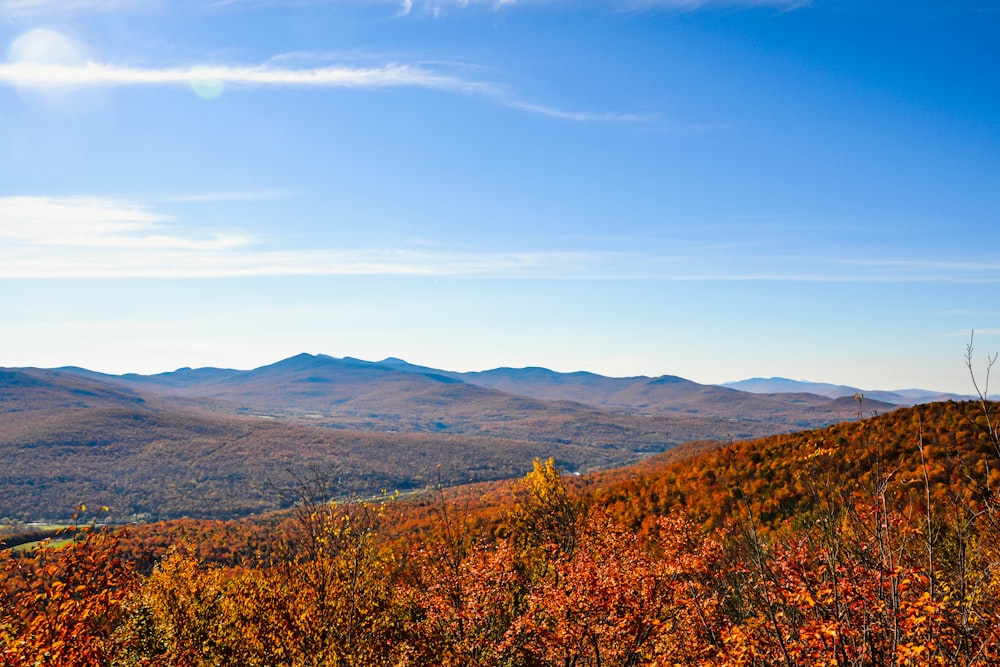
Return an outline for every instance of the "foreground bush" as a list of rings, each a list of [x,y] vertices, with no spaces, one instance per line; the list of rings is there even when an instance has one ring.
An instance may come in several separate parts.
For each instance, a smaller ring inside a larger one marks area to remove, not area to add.
[[[1000,495],[993,472],[1000,462],[994,406],[982,401],[983,430],[963,436],[975,444],[976,461],[962,457],[961,450],[933,452],[919,430],[909,443],[909,469],[886,455],[886,445],[903,446],[865,422],[861,427],[865,475],[839,476],[845,445],[816,444],[810,453],[789,459],[807,510],[782,522],[761,518],[762,503],[732,460],[731,501],[741,510],[737,519],[713,528],[677,507],[656,517],[623,515],[586,497],[573,497],[552,461],[538,462],[519,485],[513,504],[500,521],[480,529],[440,496],[433,525],[417,540],[386,540],[386,505],[306,502],[290,529],[275,537],[269,560],[233,568],[207,564],[192,547],[177,545],[143,578],[119,556],[119,537],[91,532],[63,549],[40,549],[28,557],[2,556],[4,583],[0,627],[3,665],[207,666],[211,665],[366,666],[501,666],[618,667],[665,664],[710,667],[949,665],[1000,665]]]

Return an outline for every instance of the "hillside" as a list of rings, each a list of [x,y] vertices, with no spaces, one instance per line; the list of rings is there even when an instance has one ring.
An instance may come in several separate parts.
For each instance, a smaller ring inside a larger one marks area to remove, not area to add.
[[[637,463],[612,469],[563,477],[570,492],[591,507],[621,518],[633,530],[644,533],[657,517],[681,510],[697,518],[704,530],[719,530],[729,521],[745,519],[748,507],[766,530],[787,530],[789,526],[807,526],[820,498],[839,502],[859,493],[863,497],[880,475],[892,478],[887,488],[894,501],[905,505],[924,493],[919,444],[922,436],[932,498],[943,509],[953,504],[957,494],[968,490],[968,473],[997,488],[1000,484],[1000,457],[988,437],[980,404],[948,402],[915,406],[887,414],[870,416],[864,421],[728,444],[716,441],[692,441]],[[493,533],[516,504],[517,483],[509,479],[457,486],[440,494],[419,494],[392,504],[390,536],[407,542],[436,529],[442,498],[481,531]],[[183,525],[145,526],[140,532],[144,539],[163,545],[168,535],[184,534]],[[268,525],[288,520],[288,514],[261,519]],[[212,527],[191,525],[188,530],[211,535]],[[259,530],[259,519],[243,525],[251,534]],[[224,530],[233,532],[235,524],[229,523]],[[220,541],[211,537],[208,542],[218,545]],[[872,468],[878,460],[881,473]],[[226,559],[221,551],[212,556]]]
[[[288,502],[276,490],[312,469],[327,471],[339,481],[336,492],[343,496],[376,494],[382,489],[416,489],[436,481],[439,475],[447,485],[517,475],[537,456],[553,456],[571,470],[609,467],[636,459],[636,449],[598,440],[588,445],[585,438],[543,442],[521,439],[421,433],[391,433],[323,428],[257,417],[220,414],[65,372],[27,369],[3,371],[0,383],[0,515],[28,520],[69,516],[75,504],[110,505],[120,520],[141,514],[153,519],[184,516],[222,518],[275,509]]]
[[[974,402],[946,402],[919,405],[883,414],[870,414],[865,420],[739,442],[691,441],[635,464],[563,479],[569,490],[588,505],[623,519],[630,529],[642,531],[662,515],[681,510],[697,518],[705,530],[721,529],[729,521],[744,519],[749,506],[758,522],[769,530],[806,525],[817,508],[817,499],[845,501],[857,494],[870,497],[872,485],[890,479],[886,487],[893,501],[905,505],[924,493],[920,446],[922,441],[932,499],[943,511],[969,490],[970,477],[984,486],[1000,489],[1000,454],[989,435],[981,404]],[[447,496],[483,525],[491,525],[512,509],[515,498],[514,486],[507,480],[451,489]],[[435,498],[424,497],[399,503],[397,522],[418,531],[431,521]],[[993,415],[1000,414],[1000,403],[990,405]]]
[[[627,468],[589,475],[583,482],[598,504],[606,505],[637,527],[649,517],[683,506],[707,526],[720,527],[728,520],[745,516],[748,509],[766,526],[778,526],[788,522],[807,525],[817,508],[817,500],[846,503],[855,493],[871,498],[879,484],[886,484],[887,492],[904,505],[924,493],[921,443],[932,499],[942,508],[973,500],[959,494],[968,492],[970,480],[996,489],[1000,483],[1000,453],[991,441],[981,404],[974,402],[948,402],[913,406],[850,423],[736,443],[722,447],[708,447],[709,451],[690,451],[692,456],[678,458],[680,452],[672,451]]]

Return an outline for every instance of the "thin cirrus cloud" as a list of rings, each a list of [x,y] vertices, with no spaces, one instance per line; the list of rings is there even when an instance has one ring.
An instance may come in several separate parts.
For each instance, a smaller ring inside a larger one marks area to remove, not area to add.
[[[159,278],[170,279],[297,276],[397,276],[579,279],[586,277],[582,267],[590,259],[586,253],[473,253],[467,254],[437,253],[400,249],[243,250],[186,252],[175,249],[164,249],[153,252],[121,254],[103,249],[84,254],[63,252],[17,252],[0,269],[0,278],[32,279],[37,278],[110,279]]]
[[[863,261],[811,256],[796,253],[735,255],[725,249],[699,247],[696,239],[686,243],[670,242],[659,248],[645,239],[632,245],[642,250],[541,250],[503,252],[445,248],[277,248],[249,235],[226,233],[193,234],[176,221],[141,204],[116,198],[82,197],[0,197],[0,279],[71,278],[211,278],[265,276],[419,276],[555,280],[644,280],[706,282],[747,281],[791,281],[873,283],[945,282],[964,283],[1000,282],[1000,264],[880,259]]]
[[[993,261],[925,259],[917,258],[894,258],[862,259],[853,258],[836,261],[850,272],[859,272],[864,275],[876,278],[883,276],[890,278],[897,282],[985,283],[1000,283],[1000,263]]]
[[[602,5],[611,11],[635,11],[661,9],[683,11],[692,11],[701,9],[720,8],[738,9],[767,8],[786,10],[801,8],[810,4],[810,0],[604,0]],[[406,16],[418,10],[440,17],[446,10],[451,8],[464,9],[472,7],[486,7],[497,10],[507,7],[548,5],[563,5],[571,8],[575,4],[567,0],[407,0],[402,0],[399,4],[399,16]]]
[[[658,8],[688,11],[706,8],[773,8],[789,10],[804,7],[810,4],[810,0],[624,0],[626,1],[615,3],[630,9],[653,9]]]
[[[160,249],[217,250],[245,245],[250,239],[241,235],[216,235],[205,239],[187,238],[169,232],[169,218],[150,211],[134,203],[105,198],[85,197],[50,198],[40,197],[0,197],[0,244],[13,254],[29,249],[36,254],[39,248],[90,249]]]
[[[88,48],[57,32],[46,29],[34,29],[17,38],[10,47],[10,62],[0,63],[0,83],[25,89],[52,90],[94,87],[109,88],[129,86],[186,86],[203,96],[218,97],[226,86],[251,87],[376,88],[414,87],[498,96],[498,92],[485,84],[434,71],[425,67],[391,63],[378,67],[360,67],[331,64],[305,67],[290,67],[271,64],[283,60],[281,56],[259,65],[202,64],[180,67],[133,67],[99,62],[88,56]]]
[[[117,66],[90,61],[79,65],[56,64],[23,61],[0,64],[0,83],[31,88],[74,87],[92,86],[107,87],[146,85],[215,85],[371,88],[412,86],[468,92],[483,92],[484,85],[412,66],[392,64],[383,67],[365,68],[334,66],[307,68],[282,68],[266,66],[201,65],[189,67],[147,68]]]
[[[163,198],[165,201],[177,203],[189,203],[230,202],[244,202],[267,201],[289,198],[293,194],[283,191],[255,191],[249,192],[229,191],[227,192],[218,192],[176,195]]]
[[[489,83],[474,81],[438,72],[424,67],[392,63],[381,67],[353,67],[336,65],[297,68],[281,67],[266,64],[253,66],[209,65],[158,68],[140,67],[126,67],[89,61],[79,64],[67,64],[22,60],[0,64],[0,83],[25,89],[52,90],[97,87],[109,88],[131,86],[187,86],[199,96],[207,98],[218,97],[226,87],[263,88],[283,87],[373,89],[413,87],[482,97],[513,109],[558,119],[581,122],[630,123],[655,122],[656,115],[612,112],[573,111],[524,101]]]
[[[113,13],[149,11],[173,6],[177,7],[211,9],[274,6],[285,7],[345,3],[351,0],[216,0],[212,2],[195,2],[191,0],[0,0],[0,18],[28,18],[41,16],[89,13]],[[603,5],[612,11],[627,11],[651,9],[668,9],[686,11],[717,7],[726,8],[748,8],[763,7],[783,9],[796,9],[810,4],[809,0],[604,0]],[[406,16],[417,11],[438,16],[444,15],[446,10],[482,7],[497,10],[507,7],[520,7],[538,5],[564,5],[571,8],[575,4],[567,0],[378,0],[384,5],[397,7],[396,16]],[[355,4],[362,4],[362,0],[355,0]]]
[[[165,0],[0,0],[0,18],[28,18],[46,15],[60,15],[95,12],[127,12],[148,10],[164,4]]]
[[[187,235],[170,218],[136,203],[113,198],[83,197],[0,197],[0,251],[5,259],[0,265],[0,278],[191,278],[310,275],[387,275],[492,277],[583,277],[596,266],[609,263],[609,255],[584,252],[453,252],[386,248],[366,249],[274,249],[249,236],[229,234]]]

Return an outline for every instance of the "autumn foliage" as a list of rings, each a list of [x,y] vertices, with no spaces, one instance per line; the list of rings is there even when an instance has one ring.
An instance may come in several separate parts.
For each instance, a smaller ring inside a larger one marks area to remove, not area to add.
[[[52,665],[529,666],[592,667],[679,665],[706,667],[949,665],[1000,665],[1000,442],[996,428],[996,406],[985,402],[926,406],[819,431],[733,445],[666,465],[650,464],[616,480],[571,482],[550,460],[540,462],[506,494],[508,504],[491,514],[474,501],[441,490],[418,503],[332,503],[320,497],[307,498],[294,515],[234,539],[234,524],[224,524],[241,557],[227,560],[192,539],[173,544],[146,575],[124,556],[122,536],[90,532],[68,547],[3,556],[4,594],[0,630],[3,665]],[[208,537],[207,525],[188,535]]]
[[[121,536],[101,532],[91,528],[78,529],[71,543],[58,549],[39,548],[28,558],[14,558],[9,551],[0,553],[0,665],[15,667],[28,666],[109,665],[115,654],[114,634],[124,620],[127,601],[138,588],[138,578],[132,565],[119,557],[117,549]]]

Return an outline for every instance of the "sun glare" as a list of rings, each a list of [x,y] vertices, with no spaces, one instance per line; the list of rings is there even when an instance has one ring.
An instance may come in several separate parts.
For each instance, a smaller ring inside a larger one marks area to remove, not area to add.
[[[47,67],[83,67],[90,61],[91,55],[85,46],[61,33],[45,28],[35,28],[23,34],[12,42],[8,51],[9,62],[17,65]],[[101,107],[107,102],[107,92],[100,89],[64,83],[43,83],[35,81],[21,81],[15,84],[22,99],[39,103],[50,110],[58,112],[71,112],[86,111]]]
[[[82,46],[60,33],[45,28],[37,28],[26,33],[14,40],[9,49],[9,58],[11,62],[53,65],[65,65],[69,66],[86,64],[87,56],[86,50]]]

